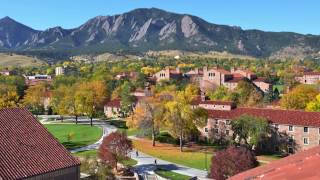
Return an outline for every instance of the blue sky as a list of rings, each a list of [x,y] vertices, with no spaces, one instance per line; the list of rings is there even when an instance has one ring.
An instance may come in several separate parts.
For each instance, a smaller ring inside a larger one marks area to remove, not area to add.
[[[98,15],[113,15],[129,11],[136,8],[155,7],[174,12],[192,14],[200,17],[210,22],[218,24],[234,25],[242,27],[244,29],[259,29],[269,31],[289,31],[307,34],[308,33],[320,35],[320,15],[319,10],[320,4],[320,0],[0,0],[0,17],[8,16],[33,28],[41,30],[51,27],[58,26],[65,28],[73,28],[80,25],[89,19]]]

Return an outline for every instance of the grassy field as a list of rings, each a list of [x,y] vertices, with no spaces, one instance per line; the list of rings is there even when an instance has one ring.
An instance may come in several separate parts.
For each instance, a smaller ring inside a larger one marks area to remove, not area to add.
[[[13,54],[12,55],[4,53],[0,53],[0,66],[7,67],[18,67],[35,66],[39,66],[43,64],[45,64],[46,63],[38,59],[31,57],[21,55]]]
[[[86,151],[83,151],[75,153],[73,153],[74,156],[85,157],[90,157],[94,158],[97,157],[97,150],[90,150]]]
[[[174,172],[161,169],[159,169],[155,171],[155,173],[162,177],[167,178],[165,179],[176,180],[188,180],[192,177],[180,174]]]
[[[143,139],[144,140],[135,140],[133,141],[134,147],[140,151],[155,157],[175,163],[179,164],[198,169],[205,170],[206,168],[206,162],[207,164],[207,168],[209,168],[211,163],[211,159],[213,152],[208,153],[206,154],[201,150],[197,148],[185,148],[185,152],[180,152],[179,147],[168,144],[160,143],[162,144],[158,143],[157,142],[156,147],[152,147],[151,141]]]
[[[277,88],[280,93],[283,93],[284,89],[284,85],[273,85],[273,91]]]
[[[65,124],[48,124],[44,126],[49,130],[50,134],[51,133],[58,139],[60,143],[61,143],[68,149],[73,149],[88,145],[94,143],[100,139],[102,135],[102,129],[98,127],[86,125]]]
[[[121,161],[119,162],[125,166],[133,166],[137,164],[137,161],[133,159],[129,158],[129,159]]]
[[[130,129],[126,126],[126,122],[122,120],[112,120],[108,122],[110,123],[110,124],[118,128],[118,131],[123,132],[127,132],[125,133],[129,136],[133,136],[139,134],[141,131],[137,129]]]

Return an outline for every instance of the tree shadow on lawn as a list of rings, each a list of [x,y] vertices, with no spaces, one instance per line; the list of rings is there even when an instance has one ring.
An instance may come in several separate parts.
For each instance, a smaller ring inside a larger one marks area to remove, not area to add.
[[[161,169],[170,171],[173,170],[180,170],[184,169],[184,168],[176,166],[177,165],[171,164],[162,165],[148,164],[143,164],[141,165],[137,165],[134,167],[138,172],[153,171],[157,169]]]
[[[81,141],[83,142],[75,142],[69,141],[71,142],[63,142],[62,145],[69,150],[71,150],[83,147],[88,145],[88,143],[86,142]]]

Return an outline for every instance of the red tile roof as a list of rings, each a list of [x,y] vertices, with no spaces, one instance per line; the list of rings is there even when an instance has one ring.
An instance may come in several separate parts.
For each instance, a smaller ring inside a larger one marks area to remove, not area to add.
[[[192,105],[207,104],[223,105],[227,105],[234,106],[234,103],[230,101],[215,101],[207,100],[203,101],[201,100],[201,96],[197,96],[197,98],[196,96],[192,102]]]
[[[251,180],[255,179],[268,180],[280,180],[278,179],[287,180],[301,179],[308,180],[320,180],[320,171],[318,171],[320,164],[320,146],[304,151],[298,153],[287,157],[253,169],[243,172],[228,179],[231,180]]]
[[[214,118],[230,119],[234,119],[241,116],[241,115],[246,114],[265,118],[273,123],[278,124],[288,124],[306,126],[316,127],[320,127],[320,112],[310,112],[291,110],[270,109],[262,108],[238,108],[228,111],[212,110],[208,110],[209,116],[209,117]]]
[[[320,72],[305,72],[304,75],[320,75]]]
[[[106,104],[106,106],[112,107],[116,107],[119,108],[121,107],[121,100],[119,98],[115,98],[117,99],[114,99],[110,101],[109,100]]]
[[[237,83],[245,79],[244,77],[235,77],[231,79],[226,81],[225,83]]]
[[[37,119],[35,119],[31,113],[24,109],[16,108],[4,109],[0,110],[0,175],[0,179],[20,179],[45,173],[55,171],[61,169],[80,165],[80,162],[71,155],[68,150],[63,147],[46,129]]]

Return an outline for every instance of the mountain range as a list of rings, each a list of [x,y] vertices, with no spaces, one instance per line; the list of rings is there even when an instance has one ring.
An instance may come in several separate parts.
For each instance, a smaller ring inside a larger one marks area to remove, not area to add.
[[[60,27],[54,27],[43,31],[35,30],[8,17],[0,18],[0,51],[58,51],[96,52],[115,52],[120,50],[125,50],[135,52],[145,52],[151,50],[157,51],[164,50],[201,51],[203,52],[210,51],[226,52],[234,54],[238,54],[259,57],[310,55],[318,54],[320,47],[320,36],[314,35],[306,35],[289,32],[268,32],[257,30],[244,30],[239,27],[234,26],[220,25],[210,23],[198,17],[186,14],[177,14],[154,8],[149,9],[137,9],[123,14],[111,16],[98,16],[89,20],[79,27],[72,29],[64,29]]]

